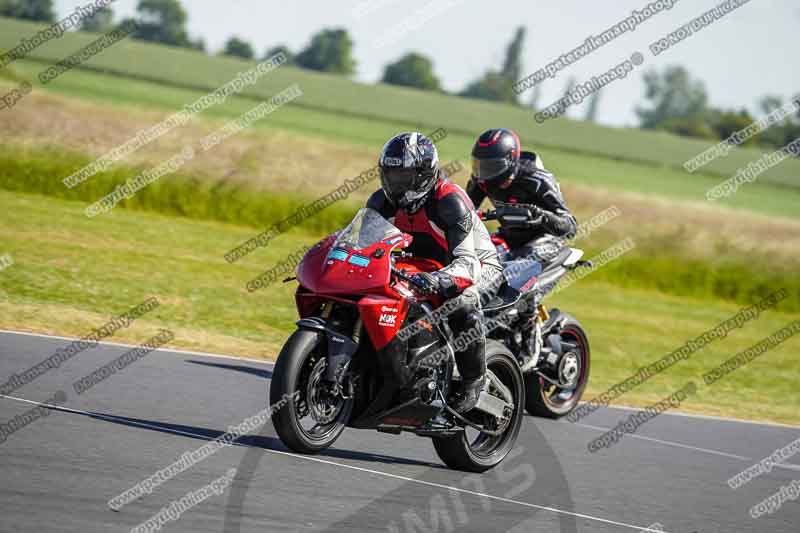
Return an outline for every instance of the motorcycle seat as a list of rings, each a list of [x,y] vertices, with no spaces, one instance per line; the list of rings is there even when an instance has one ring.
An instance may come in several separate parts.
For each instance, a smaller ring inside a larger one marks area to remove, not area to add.
[[[503,264],[504,274],[508,284],[514,289],[518,291],[523,292],[528,289],[529,282],[540,275],[542,270],[542,265],[538,261],[528,258],[524,258],[505,261]]]

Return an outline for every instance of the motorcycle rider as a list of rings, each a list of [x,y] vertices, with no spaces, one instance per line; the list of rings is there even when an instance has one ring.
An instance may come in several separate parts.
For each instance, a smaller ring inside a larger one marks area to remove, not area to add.
[[[495,206],[503,204],[527,204],[533,216],[532,223],[524,227],[501,227],[500,234],[506,241],[511,249],[511,258],[529,257],[545,264],[561,247],[563,241],[573,237],[577,230],[577,222],[567,207],[558,182],[553,174],[544,168],[541,158],[536,153],[522,150],[519,138],[514,131],[503,128],[486,130],[477,138],[472,151],[472,175],[467,187],[468,195],[477,209],[487,196]]]
[[[447,318],[455,337],[475,327],[482,332],[482,317],[479,288],[482,279],[489,279],[503,272],[494,246],[486,229],[468,196],[459,186],[451,182],[440,169],[436,147],[430,139],[418,132],[406,132],[393,137],[384,145],[379,161],[381,188],[372,194],[367,203],[367,207],[374,209],[401,230],[412,235],[414,239],[408,251],[415,256],[433,259],[447,266],[436,272],[415,274],[412,280],[423,293],[437,294],[446,299],[459,298],[458,304]],[[463,413],[469,411],[476,405],[480,392],[484,389],[486,372],[485,337],[481,334],[461,352],[456,353],[456,362],[462,378],[461,385],[455,396],[454,410]]]

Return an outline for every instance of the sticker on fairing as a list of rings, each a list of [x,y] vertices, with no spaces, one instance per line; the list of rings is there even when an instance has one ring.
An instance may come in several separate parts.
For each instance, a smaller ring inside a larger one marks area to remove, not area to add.
[[[359,255],[352,255],[348,261],[349,263],[360,267],[367,267],[370,263],[370,259],[366,257]]]
[[[331,250],[328,256],[328,259],[333,259],[341,261],[345,261],[348,256],[348,251],[338,248],[335,249]]]
[[[397,314],[387,313],[382,313],[379,318],[378,325],[386,327],[396,327]]]

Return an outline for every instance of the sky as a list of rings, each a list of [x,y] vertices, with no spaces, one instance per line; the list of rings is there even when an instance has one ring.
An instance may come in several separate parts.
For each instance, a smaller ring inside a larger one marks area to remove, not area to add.
[[[334,1],[182,0],[189,15],[189,34],[205,39],[211,51],[218,51],[232,34],[251,42],[260,56],[273,45],[286,44],[295,53],[307,45],[313,33],[325,27],[345,27],[353,39],[358,82],[372,83],[380,79],[385,65],[412,51],[423,53],[433,60],[435,72],[446,90],[457,92],[488,70],[501,68],[507,46],[518,26],[528,29],[523,52],[524,74],[529,74],[629,16],[634,9],[642,9],[653,0],[507,0],[497,3],[480,0],[340,0]],[[800,21],[800,4],[795,0],[752,0],[657,57],[648,50],[649,45],[717,5],[722,0],[671,0],[675,6],[653,16],[627,33],[566,68],[542,84],[540,106],[550,104],[563,95],[570,78],[582,82],[613,67],[637,52],[644,54],[644,64],[606,88],[599,103],[598,122],[615,126],[637,126],[635,106],[645,104],[642,76],[649,69],[663,70],[667,65],[682,65],[706,86],[711,104],[720,108],[746,109],[758,114],[757,102],[766,93],[788,98],[800,91],[800,70],[791,67]],[[117,18],[134,15],[138,0],[117,0],[113,5]],[[54,0],[59,17],[91,0]],[[582,119],[587,103],[572,109],[567,115]],[[530,100],[531,90],[520,95],[523,102]]]

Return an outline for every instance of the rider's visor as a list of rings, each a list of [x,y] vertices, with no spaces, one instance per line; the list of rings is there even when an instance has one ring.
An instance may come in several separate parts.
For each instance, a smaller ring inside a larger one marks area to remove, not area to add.
[[[473,177],[480,181],[492,179],[506,172],[511,167],[509,160],[506,158],[500,158],[484,159],[472,158],[472,173]]]
[[[413,191],[416,185],[416,181],[418,174],[415,169],[403,168],[382,168],[381,171],[382,184],[385,190],[393,197],[400,197],[408,191]]]

